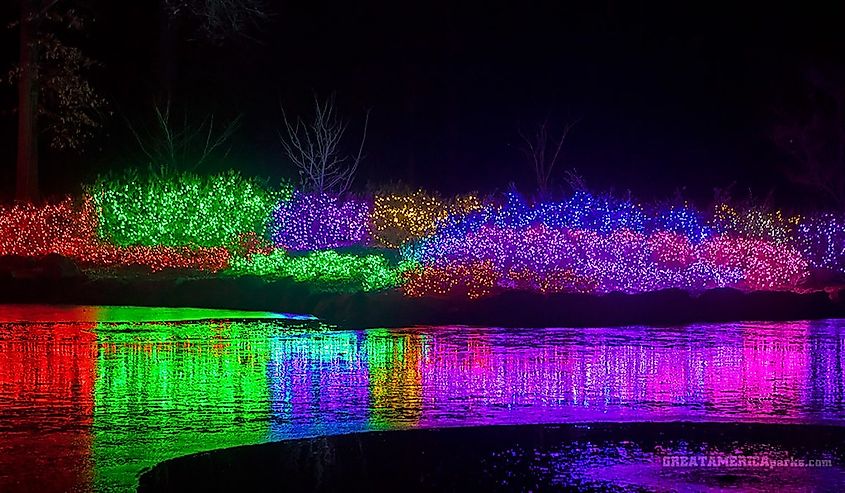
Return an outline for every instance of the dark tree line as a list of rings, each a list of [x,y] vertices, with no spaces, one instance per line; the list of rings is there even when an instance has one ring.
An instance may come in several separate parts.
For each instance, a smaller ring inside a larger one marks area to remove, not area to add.
[[[820,194],[839,209],[845,208],[845,74],[815,69],[808,72],[805,78],[803,97],[798,109],[784,110],[775,124],[773,134],[775,144],[792,158],[785,170],[791,180]]]
[[[19,17],[11,26],[19,31],[19,63],[9,71],[8,80],[17,84],[18,96],[17,114],[18,126],[16,172],[16,199],[23,201],[36,201],[39,197],[38,163],[40,136],[46,136],[50,148],[64,150],[81,150],[109,114],[106,102],[89,82],[89,71],[98,64],[64,39],[67,34],[84,33],[88,22],[84,0],[19,0]],[[163,96],[169,97],[171,79],[175,62],[167,53],[178,38],[177,28],[179,20],[190,19],[196,27],[196,38],[219,42],[236,35],[248,36],[249,29],[268,16],[261,0],[161,0],[160,8],[163,58],[168,61],[160,68]]]
[[[89,75],[99,64],[87,56],[73,41],[86,34],[91,19],[89,0],[18,0],[19,14],[11,27],[19,31],[19,63],[3,78],[18,85],[17,124],[16,199],[33,202],[39,198],[38,159],[41,146],[62,150],[82,150],[110,113],[108,103],[90,82]],[[774,143],[790,157],[787,174],[792,181],[815,191],[839,208],[845,208],[845,76],[815,71],[807,78],[805,97],[801,104],[784,112],[773,123]],[[169,107],[173,84],[177,76],[179,61],[175,47],[186,40],[219,44],[236,37],[251,38],[259,25],[272,16],[262,0],[158,0],[158,26],[150,26],[159,32],[158,94],[159,108]],[[540,192],[547,192],[563,159],[566,139],[573,122],[569,122],[560,128],[553,128],[545,122],[529,132],[521,132],[523,147]]]

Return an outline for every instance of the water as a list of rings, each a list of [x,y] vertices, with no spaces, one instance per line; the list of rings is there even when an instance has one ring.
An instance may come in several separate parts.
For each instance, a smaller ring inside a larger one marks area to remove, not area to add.
[[[291,438],[361,431],[464,425],[615,421],[741,421],[773,423],[845,423],[845,320],[779,323],[740,323],[662,328],[524,329],[429,327],[401,329],[341,330],[310,320],[256,318],[267,314],[223,314],[238,320],[216,320],[218,313],[168,314],[175,319],[210,317],[200,321],[163,322],[155,309],[117,310],[84,308],[53,310],[0,306],[0,469],[0,491],[121,491],[134,488],[140,471],[165,459],[205,450]]]

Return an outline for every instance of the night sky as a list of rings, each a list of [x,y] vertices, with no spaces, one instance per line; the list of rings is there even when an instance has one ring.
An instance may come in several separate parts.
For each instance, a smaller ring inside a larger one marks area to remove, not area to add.
[[[187,26],[174,58],[178,69],[173,102],[198,116],[213,111],[220,119],[241,113],[245,121],[232,143],[229,166],[266,177],[294,176],[279,147],[280,101],[293,112],[306,109],[313,91],[323,96],[335,90],[341,110],[352,119],[351,135],[356,135],[365,108],[372,108],[367,157],[355,186],[398,181],[449,192],[504,190],[510,182],[529,191],[534,179],[520,152],[517,129],[548,117],[552,123],[579,116],[556,175],[560,184],[562,170],[575,167],[596,189],[630,190],[645,199],[665,198],[682,186],[692,199],[707,200],[715,187],[733,186],[736,194],[774,195],[778,202],[799,203],[808,197],[786,180],[780,168],[789,158],[777,152],[769,137],[775,112],[794,108],[803,97],[802,80],[810,69],[842,69],[845,50],[844,5],[792,3],[792,7],[710,2],[447,2],[267,2],[272,18],[250,33],[255,39],[235,39],[218,46],[194,40]],[[83,155],[42,151],[42,185],[48,193],[72,192],[98,172],[145,163],[131,139],[125,120],[139,122],[151,115],[152,102],[159,96],[159,20],[157,2],[88,1],[95,22],[80,42],[87,54],[103,63],[92,75],[97,89],[108,98],[114,115]],[[4,195],[9,196],[13,185],[15,144],[14,89],[5,84],[0,91]],[[2,39],[2,67],[14,63],[18,49],[15,31],[5,30]],[[13,21],[16,9],[6,6],[0,21]]]

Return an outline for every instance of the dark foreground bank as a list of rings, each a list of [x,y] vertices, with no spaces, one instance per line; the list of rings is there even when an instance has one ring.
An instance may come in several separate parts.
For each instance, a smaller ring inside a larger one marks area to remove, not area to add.
[[[514,327],[661,325],[748,320],[797,320],[845,317],[845,290],[841,289],[803,293],[780,291],[745,292],[729,288],[715,289],[696,294],[674,289],[637,294],[612,293],[601,295],[566,293],[544,295],[533,292],[508,292],[476,300],[445,298],[409,298],[396,291],[351,294],[327,292],[305,283],[298,283],[288,279],[269,281],[259,277],[199,277],[170,272],[157,274],[125,272],[92,275],[81,271],[61,258],[53,258],[39,263],[24,273],[0,270],[0,303],[31,303],[216,308],[283,312],[313,315],[327,322],[350,328],[393,327],[420,325],[464,325]]]
[[[609,423],[589,425],[522,425],[364,433],[281,442],[219,450],[165,461],[140,476],[140,492],[197,491],[368,491],[373,492],[422,491],[708,491],[721,489],[765,491],[794,487],[809,491],[841,491],[845,486],[845,429],[841,427],[720,423]]]

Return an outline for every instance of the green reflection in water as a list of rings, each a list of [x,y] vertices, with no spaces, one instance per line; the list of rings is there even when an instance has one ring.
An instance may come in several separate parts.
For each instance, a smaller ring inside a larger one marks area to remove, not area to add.
[[[177,321],[222,320],[255,319],[292,319],[299,320],[314,319],[309,316],[259,311],[249,311],[218,309],[194,308],[159,308],[152,310],[147,307],[125,306],[105,306],[97,308],[97,322],[154,322]]]
[[[136,306],[72,306],[50,305],[0,305],[0,323],[33,322],[118,322],[123,323],[216,320],[277,319],[306,320],[314,320],[313,316],[256,311],[196,308],[155,308]]]
[[[93,452],[95,468],[95,489],[124,488],[134,485],[139,471],[165,459],[217,448],[264,442],[268,436],[269,397],[266,370],[270,349],[266,335],[271,327],[253,321],[249,324],[239,323],[126,324],[100,324],[97,329],[99,348],[95,393]]]

